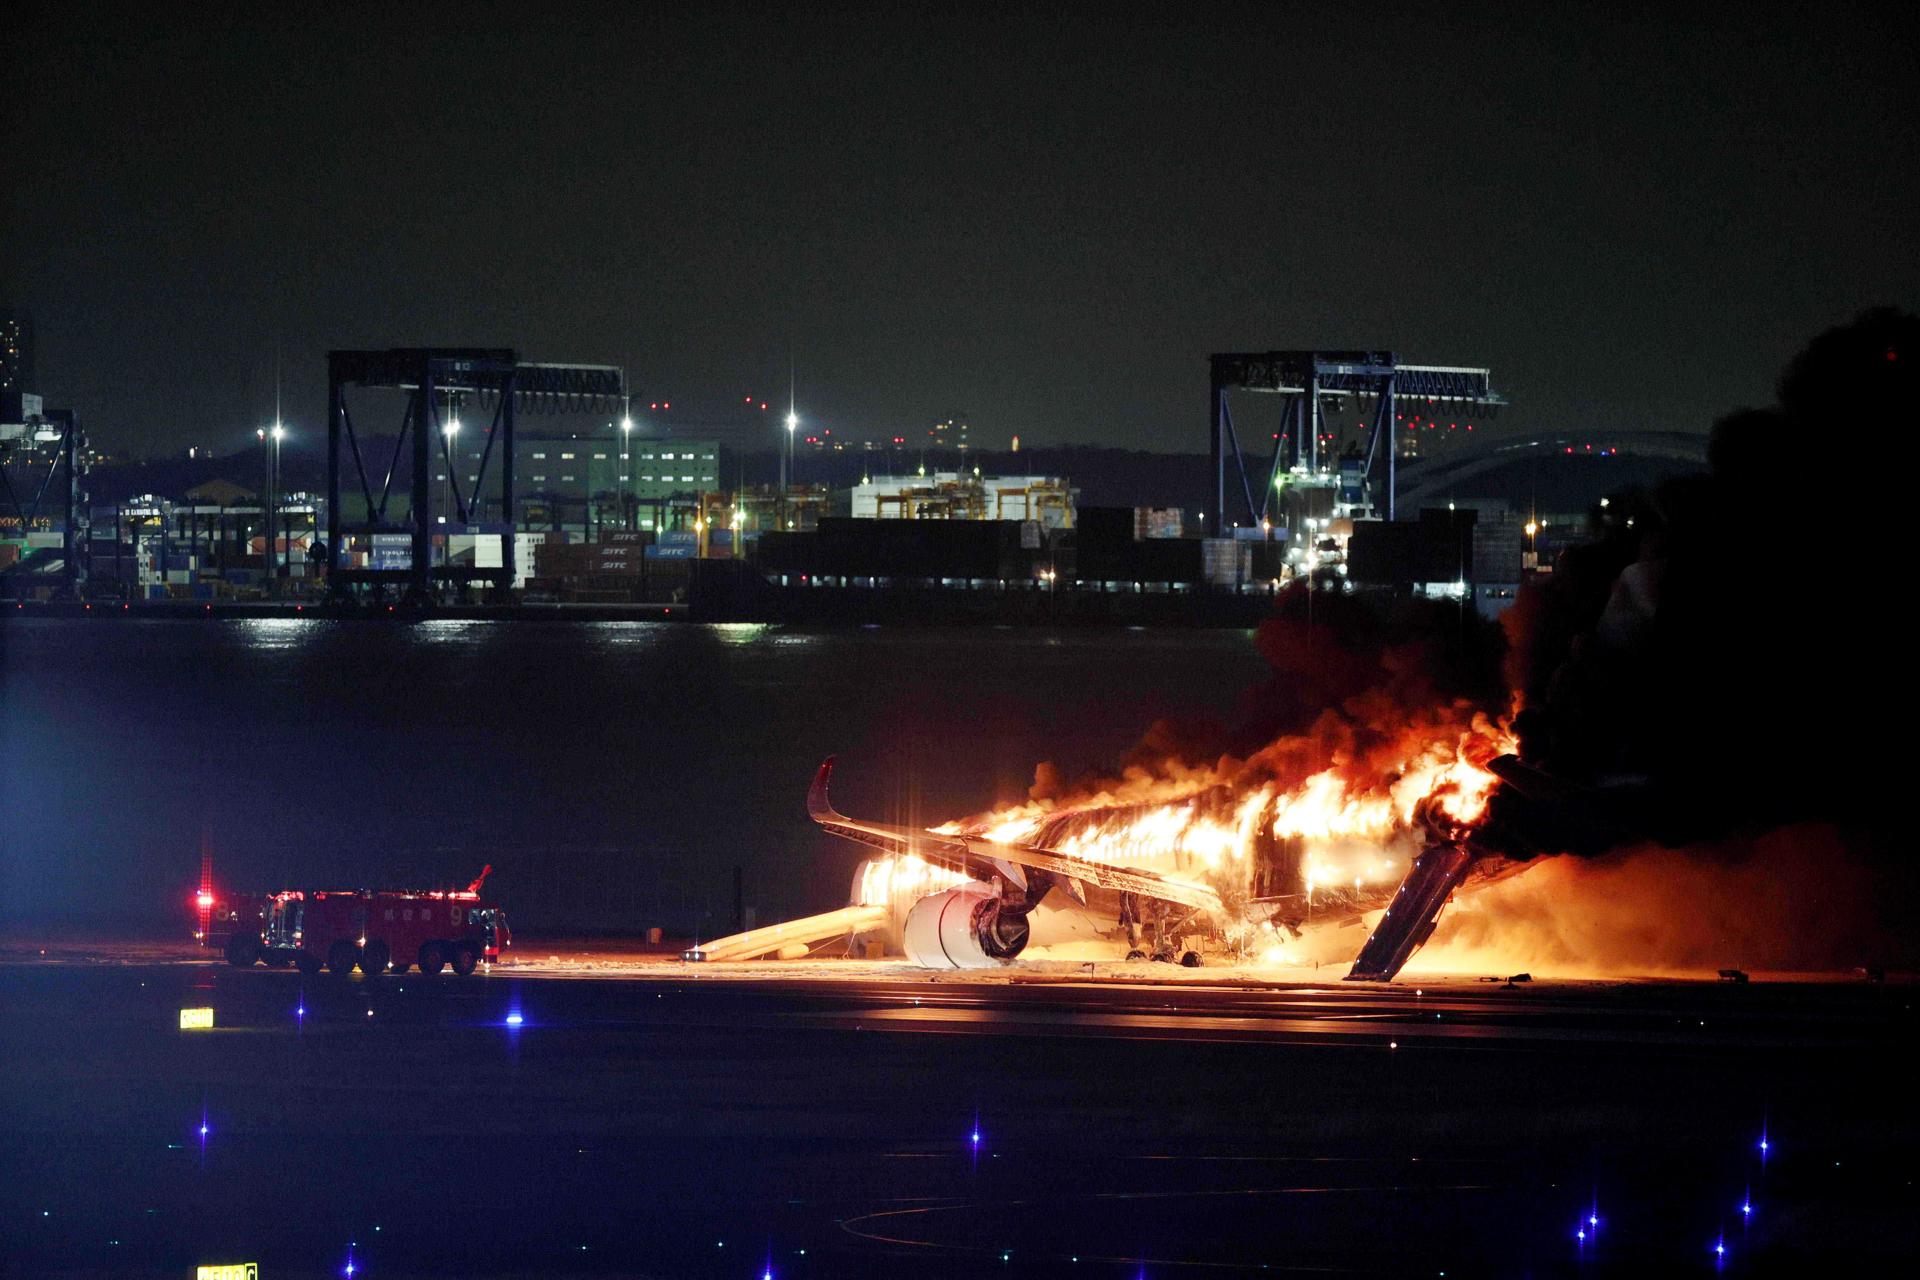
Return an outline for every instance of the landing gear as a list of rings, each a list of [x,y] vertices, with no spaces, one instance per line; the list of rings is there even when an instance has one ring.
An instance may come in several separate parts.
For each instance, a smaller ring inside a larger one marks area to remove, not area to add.
[[[1196,951],[1188,950],[1180,958],[1181,967],[1192,968],[1202,967],[1202,959]]]
[[[1134,962],[1143,961],[1147,958],[1145,952],[1137,948],[1133,948],[1128,951],[1125,958],[1129,962]]]

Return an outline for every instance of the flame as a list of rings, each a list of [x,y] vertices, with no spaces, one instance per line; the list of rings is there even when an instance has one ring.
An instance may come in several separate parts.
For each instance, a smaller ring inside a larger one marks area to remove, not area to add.
[[[1200,768],[1174,760],[1128,769],[1121,777],[1087,786],[1067,802],[1039,798],[933,828],[937,834],[979,836],[1004,843],[1030,843],[1074,856],[1179,877],[1203,877],[1227,896],[1248,897],[1263,857],[1297,846],[1293,877],[1309,897],[1321,891],[1357,897],[1399,881],[1411,845],[1430,828],[1458,838],[1483,820],[1499,780],[1485,765],[1517,745],[1509,726],[1462,702],[1407,714],[1361,697],[1340,712],[1328,712],[1309,734],[1283,737],[1242,759],[1230,756]]]
[[[860,866],[854,905],[871,906],[903,905],[932,893],[966,883],[969,877],[959,871],[931,864],[910,853],[868,860]]]

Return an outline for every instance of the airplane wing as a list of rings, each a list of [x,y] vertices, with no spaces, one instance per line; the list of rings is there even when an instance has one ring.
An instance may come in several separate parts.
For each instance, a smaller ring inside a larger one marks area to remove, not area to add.
[[[1219,895],[1208,886],[1167,878],[1145,870],[1081,858],[1030,845],[995,841],[973,836],[941,835],[912,827],[867,822],[846,817],[833,809],[827,790],[836,758],[828,757],[819,768],[808,794],[808,815],[826,831],[892,853],[909,853],[935,864],[982,876],[996,871],[1018,884],[1025,879],[1013,870],[1022,867],[1045,871],[1066,879],[1218,913],[1224,912]]]

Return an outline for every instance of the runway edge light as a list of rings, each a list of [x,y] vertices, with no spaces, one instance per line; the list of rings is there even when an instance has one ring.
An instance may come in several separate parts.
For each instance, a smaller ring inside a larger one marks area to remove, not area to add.
[[[214,1010],[210,1007],[199,1007],[197,1008],[181,1008],[179,1016],[179,1029],[184,1030],[212,1029],[214,1025]]]

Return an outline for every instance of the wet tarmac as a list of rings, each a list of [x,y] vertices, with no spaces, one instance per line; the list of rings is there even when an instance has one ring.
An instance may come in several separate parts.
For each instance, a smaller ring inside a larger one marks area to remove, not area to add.
[[[883,965],[789,965],[778,978],[629,957],[622,977],[532,958],[471,978],[301,979],[296,973],[57,949],[45,959],[14,946],[0,967],[0,1275],[190,1275],[197,1264],[257,1260],[263,1277],[424,1275],[862,1276],[1359,1274],[1498,1275],[1792,1274],[1898,1266],[1920,1247],[1913,1176],[1920,1112],[1910,1083],[1914,987],[1897,984],[1491,984],[1460,980],[1375,986],[1264,982],[1233,974],[1030,975],[991,983],[929,979]],[[181,1007],[214,1008],[212,1031],[179,1031]]]

